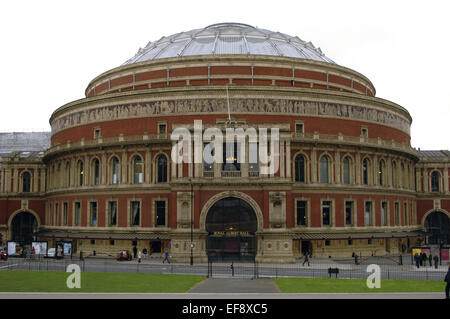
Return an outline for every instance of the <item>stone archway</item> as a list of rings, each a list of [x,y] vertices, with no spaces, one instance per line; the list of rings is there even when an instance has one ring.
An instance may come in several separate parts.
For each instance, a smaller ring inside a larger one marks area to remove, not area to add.
[[[37,232],[39,225],[39,221],[35,214],[31,212],[27,211],[19,211],[11,216],[9,223],[9,228],[11,231],[10,237],[12,241],[19,242],[26,245],[31,244],[31,242],[35,240],[35,236],[33,235]]]
[[[426,239],[427,243],[433,245],[437,245],[441,244],[446,245],[450,244],[450,218],[448,214],[439,210],[435,210],[428,213],[424,218],[423,224],[426,232],[429,234]]]
[[[208,235],[206,239],[206,252],[210,260],[217,261],[254,261],[257,253],[257,238],[256,233],[258,230],[258,219],[257,214],[250,203],[240,196],[225,196],[222,194],[219,199],[212,204],[207,206],[206,214],[204,214],[204,222],[202,226]]]

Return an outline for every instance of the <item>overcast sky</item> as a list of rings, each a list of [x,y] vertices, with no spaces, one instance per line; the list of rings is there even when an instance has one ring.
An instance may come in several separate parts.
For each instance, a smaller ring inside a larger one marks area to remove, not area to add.
[[[89,82],[98,75],[123,63],[149,42],[171,34],[194,29],[221,22],[238,22],[288,34],[311,42],[338,64],[356,70],[369,78],[377,89],[376,96],[396,103],[406,108],[413,118],[411,131],[412,146],[423,149],[450,149],[450,1],[310,1],[261,0],[257,1],[230,0],[220,1],[114,1],[23,1],[2,1],[0,5],[0,131],[35,131],[50,130],[49,119],[53,111],[65,104],[84,97],[84,92]]]

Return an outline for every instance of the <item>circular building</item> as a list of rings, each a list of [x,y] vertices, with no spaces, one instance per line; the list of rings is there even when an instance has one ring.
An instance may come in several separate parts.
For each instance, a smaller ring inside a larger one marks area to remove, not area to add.
[[[416,209],[416,164],[419,160],[418,152],[410,146],[411,117],[406,109],[392,102],[375,97],[375,86],[364,75],[335,63],[311,43],[294,36],[237,23],[222,23],[164,37],[148,44],[122,65],[97,76],[87,86],[85,98],[71,102],[57,109],[51,116],[51,145],[42,158],[46,168],[45,214],[40,222],[39,238],[50,242],[49,247],[60,241],[72,243],[73,252],[113,254],[122,249],[146,248],[154,257],[169,251],[173,260],[203,262],[210,258],[218,260],[254,260],[264,262],[293,262],[307,251],[316,257],[351,257],[353,253],[364,255],[397,253],[414,244],[421,226]],[[242,139],[235,138],[229,147],[219,141],[211,154],[215,160],[211,162],[204,155],[212,139],[222,134],[224,139],[228,130],[245,135]],[[269,131],[267,144],[259,136]],[[270,161],[262,157],[266,144]],[[183,140],[173,135],[184,131]],[[250,135],[257,131],[256,142]]]

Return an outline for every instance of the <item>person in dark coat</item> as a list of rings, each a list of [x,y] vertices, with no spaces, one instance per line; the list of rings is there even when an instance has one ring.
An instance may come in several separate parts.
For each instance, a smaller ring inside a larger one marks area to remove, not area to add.
[[[439,258],[436,254],[433,258],[435,263],[435,269],[439,268],[438,267]]]
[[[136,259],[137,255],[136,257],[137,253],[137,248],[135,245],[133,248],[133,258]]]
[[[432,254],[430,253],[431,254],[427,257],[429,258],[429,264],[431,268],[432,266]]]
[[[449,298],[450,286],[450,261],[448,264],[448,271],[444,280],[446,283],[445,294],[446,292],[446,299],[448,300],[450,297]]]
[[[417,252],[414,256],[414,258],[416,265],[417,268],[420,268],[420,258],[418,253]]]

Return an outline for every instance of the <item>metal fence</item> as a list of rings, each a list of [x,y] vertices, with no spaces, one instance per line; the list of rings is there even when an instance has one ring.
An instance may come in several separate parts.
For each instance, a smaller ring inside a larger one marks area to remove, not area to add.
[[[175,263],[164,263],[160,260],[146,260],[139,263],[135,260],[129,261],[116,261],[115,259],[87,258],[83,260],[67,258],[63,259],[43,258],[15,258],[11,257],[6,261],[0,261],[0,271],[17,270],[40,271],[66,271],[69,264],[77,264],[83,272],[116,272],[166,274],[187,274],[211,277],[260,278],[301,277],[317,278],[322,277],[345,278],[367,278],[370,273],[366,270],[368,265],[375,264],[380,267],[382,279],[442,280],[443,280],[447,271],[447,265],[431,266],[423,265],[418,268],[408,259],[403,259],[402,264],[391,258],[368,258],[360,260],[356,265],[352,259],[323,261],[317,261],[313,259],[308,263],[303,264],[301,260],[293,264],[262,264],[254,262],[241,263],[232,261],[228,263],[212,262],[194,265]]]

